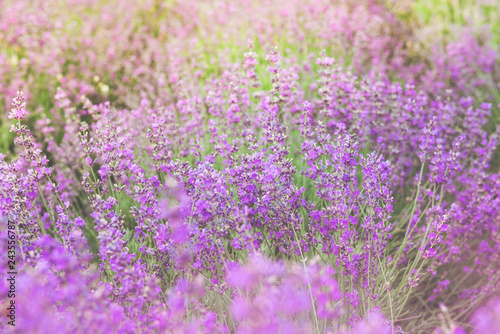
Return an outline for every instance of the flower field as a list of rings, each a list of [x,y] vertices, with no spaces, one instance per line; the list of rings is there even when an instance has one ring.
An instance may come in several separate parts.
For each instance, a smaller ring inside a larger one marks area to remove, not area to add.
[[[433,333],[437,334],[500,333],[500,2],[496,0],[237,0],[3,0],[0,5],[0,333],[372,333]]]

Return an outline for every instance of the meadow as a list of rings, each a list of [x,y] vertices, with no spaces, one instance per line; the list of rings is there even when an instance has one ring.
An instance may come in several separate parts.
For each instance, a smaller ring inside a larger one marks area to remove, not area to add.
[[[500,3],[496,0],[237,0],[5,0],[0,2],[0,312],[0,332],[7,333],[432,333],[437,334],[500,333]]]

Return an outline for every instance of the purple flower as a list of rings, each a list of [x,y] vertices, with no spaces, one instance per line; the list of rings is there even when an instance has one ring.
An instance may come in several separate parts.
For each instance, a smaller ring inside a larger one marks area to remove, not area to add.
[[[18,91],[16,96],[13,100],[12,104],[13,108],[12,107],[10,114],[9,112],[8,118],[14,119],[18,120],[25,119],[28,113],[26,109],[26,104],[23,92]]]

